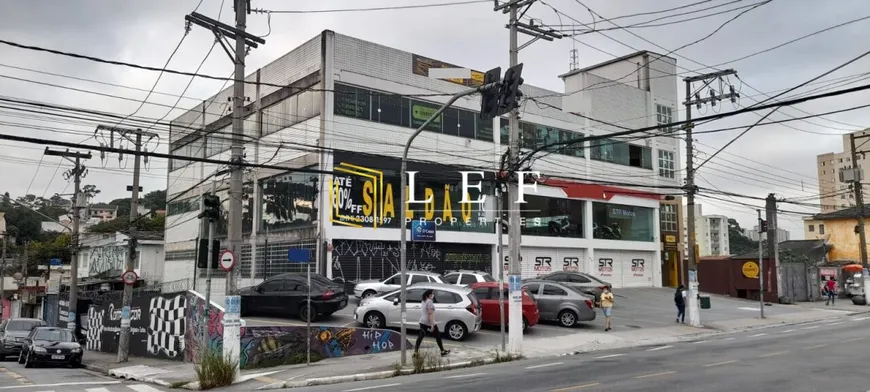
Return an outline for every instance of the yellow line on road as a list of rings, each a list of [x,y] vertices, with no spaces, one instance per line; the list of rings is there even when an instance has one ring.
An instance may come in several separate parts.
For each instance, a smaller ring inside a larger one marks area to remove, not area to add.
[[[633,377],[636,379],[640,379],[653,377],[667,375],[676,373],[676,371],[665,371],[667,372],[663,372],[651,374]]]
[[[561,392],[572,391],[581,389],[600,385],[600,383],[589,383],[591,384],[586,384],[580,385],[564,388],[550,390],[550,392]]]
[[[785,354],[789,352],[790,351],[779,351],[781,352],[777,352],[765,354],[760,356],[761,357],[767,357],[779,355]]]
[[[820,345],[809,346],[804,348],[804,350],[807,350],[819,348],[827,346],[829,344],[818,344]]]
[[[706,367],[711,367],[728,364],[738,362],[738,360],[729,360],[731,361],[727,361],[715,363],[704,365]]]

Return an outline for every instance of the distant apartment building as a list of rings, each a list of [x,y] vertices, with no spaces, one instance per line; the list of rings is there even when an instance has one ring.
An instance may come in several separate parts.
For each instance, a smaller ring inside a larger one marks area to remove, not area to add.
[[[759,233],[758,231],[759,227],[757,225],[750,229],[744,229],[743,231],[744,235],[754,241],[760,241],[758,240],[767,241],[767,233]],[[781,243],[790,240],[790,232],[786,230],[781,228],[777,228],[776,241],[777,243]]]
[[[117,216],[118,206],[103,203],[91,204],[93,205],[88,206],[88,219],[97,219],[102,222],[114,220]]]
[[[856,163],[851,160],[851,145],[850,134],[842,135],[843,152],[833,152],[817,155],[818,184],[822,214],[856,206],[855,200],[848,183],[840,181],[839,172],[843,169],[849,169],[855,167]],[[870,161],[858,154],[857,166],[865,172],[870,172]],[[870,135],[870,129],[852,133],[856,136]],[[860,139],[862,144],[869,139]],[[806,232],[809,227],[804,227]]]
[[[695,204],[695,220],[696,240],[699,256],[730,256],[729,237],[729,230],[728,217],[723,215],[703,215],[701,204]],[[686,244],[686,251],[689,251],[688,246],[688,237],[687,226],[684,224],[684,240]]]

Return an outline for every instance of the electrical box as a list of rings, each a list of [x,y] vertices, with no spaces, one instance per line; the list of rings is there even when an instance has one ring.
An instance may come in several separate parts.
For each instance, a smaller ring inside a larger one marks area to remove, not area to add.
[[[841,169],[839,172],[839,178],[840,182],[846,183],[859,182],[863,180],[863,170],[859,168],[852,168],[848,169]]]

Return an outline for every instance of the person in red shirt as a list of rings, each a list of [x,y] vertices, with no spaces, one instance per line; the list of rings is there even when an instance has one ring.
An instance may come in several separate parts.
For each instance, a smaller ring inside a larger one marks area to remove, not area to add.
[[[836,278],[832,277],[826,282],[825,286],[826,302],[826,307],[830,303],[831,306],[834,306],[834,304],[837,293]]]

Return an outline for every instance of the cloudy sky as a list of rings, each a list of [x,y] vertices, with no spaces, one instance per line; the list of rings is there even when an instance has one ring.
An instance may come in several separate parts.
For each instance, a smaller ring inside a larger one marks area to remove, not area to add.
[[[741,80],[732,79],[744,97],[739,104],[745,106],[790,88],[864,53],[870,19],[847,25],[744,60],[732,61],[825,28],[870,15],[870,4],[865,0],[837,0],[835,4],[812,0],[711,0],[670,12],[614,20],[620,27],[680,13],[696,12],[651,23],[661,24],[720,12],[724,13],[683,23],[623,30],[601,19],[662,10],[698,2],[691,0],[584,0],[548,0],[536,3],[526,14],[548,25],[583,30],[585,24],[605,31],[549,42],[541,41],[520,52],[526,83],[563,92],[559,75],[568,71],[570,49],[578,49],[580,68],[643,49],[664,53],[707,36],[721,24],[755,4],[766,3],[731,22],[709,38],[674,53],[684,77],[713,64],[736,69]],[[267,36],[267,45],[252,51],[247,63],[249,69],[259,68],[326,29],[472,68],[483,70],[508,63],[506,16],[492,11],[492,1],[435,8],[374,11],[253,14],[249,16],[248,31]],[[184,15],[194,10],[225,22],[231,22],[231,0],[73,1],[35,0],[28,1],[0,0],[0,39],[120,61],[162,67],[184,35]],[[155,73],[0,45],[0,98],[43,102],[168,121],[217,91],[223,83],[196,78],[176,107],[177,98],[191,78],[164,74],[147,103],[138,108],[157,78]],[[815,155],[843,149],[840,134],[867,127],[868,109],[754,128],[699,170],[699,186],[762,198],[772,192],[782,197],[819,203]],[[61,175],[70,166],[55,157],[41,157],[44,146],[0,141],[0,189],[13,195],[69,193],[71,188]],[[11,109],[24,106],[0,101],[0,133],[95,144],[106,141],[94,137],[94,123]],[[219,47],[206,56],[213,41],[212,34],[194,26],[168,67],[193,72],[204,61],[200,73],[229,76],[233,65]],[[126,197],[133,164],[128,157],[95,155],[84,183],[98,186],[103,200]],[[326,0],[317,2],[253,0],[254,9],[303,11],[429,4],[456,0]],[[781,120],[863,105],[870,96],[863,92],[782,109],[768,119]],[[717,200],[700,197],[706,214],[716,213],[735,217],[745,228],[755,225],[754,208],[738,204],[763,205],[761,201],[713,195]],[[870,60],[862,59],[812,84],[787,95],[862,85]],[[142,179],[145,192],[166,188],[167,161],[152,158]],[[742,130],[699,135],[699,157],[705,159]],[[697,127],[701,130],[752,124],[760,116],[749,113]],[[796,238],[803,238],[799,214],[784,214],[780,223]],[[152,130],[165,136],[148,147],[166,151],[166,127],[155,126]],[[819,208],[784,205],[783,210],[814,212]],[[720,110],[735,109],[726,102]],[[710,114],[711,107],[694,114]]]

